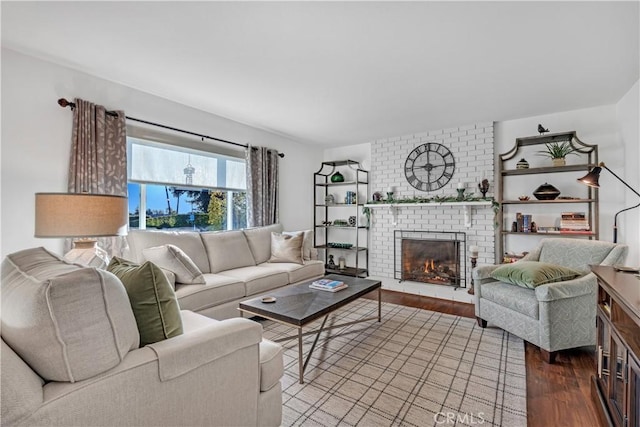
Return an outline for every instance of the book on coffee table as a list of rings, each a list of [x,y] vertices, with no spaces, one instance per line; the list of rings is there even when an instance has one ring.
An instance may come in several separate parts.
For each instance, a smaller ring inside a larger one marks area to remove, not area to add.
[[[320,286],[312,285],[314,284],[309,285],[310,288],[329,292],[336,292],[347,288],[349,286],[348,285],[343,283],[342,285],[336,287],[330,288],[328,288]]]
[[[309,285],[310,288],[315,289],[333,292],[335,292],[348,287],[348,285],[342,281],[326,279],[320,279],[313,282]]]

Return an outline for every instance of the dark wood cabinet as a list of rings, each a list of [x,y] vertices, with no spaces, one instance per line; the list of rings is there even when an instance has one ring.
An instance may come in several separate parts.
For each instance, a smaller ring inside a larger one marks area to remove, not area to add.
[[[597,371],[593,379],[594,396],[600,404],[603,418],[609,425],[619,427],[640,427],[640,279],[633,274],[616,271],[613,267],[603,266],[593,266],[592,270],[598,278],[597,343]]]

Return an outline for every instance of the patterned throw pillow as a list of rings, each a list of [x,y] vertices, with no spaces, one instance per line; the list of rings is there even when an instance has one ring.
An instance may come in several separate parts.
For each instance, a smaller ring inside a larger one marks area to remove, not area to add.
[[[508,283],[528,288],[533,288],[544,284],[569,280],[581,276],[581,273],[572,269],[548,263],[533,261],[520,261],[503,265],[495,269],[490,275],[493,278],[502,282]]]
[[[140,337],[140,347],[182,334],[183,329],[179,306],[173,289],[161,269],[153,263],[148,261],[140,265],[114,256],[107,269],[118,277],[126,289],[136,321]]]

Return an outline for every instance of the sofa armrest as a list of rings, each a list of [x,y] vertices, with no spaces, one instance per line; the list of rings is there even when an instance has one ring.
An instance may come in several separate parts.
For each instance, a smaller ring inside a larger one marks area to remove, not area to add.
[[[256,322],[242,318],[233,318],[211,324],[188,333],[148,345],[156,354],[158,359],[160,380],[165,381],[173,379],[197,368],[234,352],[242,348],[257,344],[262,340],[262,326]]]
[[[122,363],[111,370],[89,379],[72,383],[47,383],[43,388],[44,403],[24,420],[23,425],[126,425],[147,426],[170,425],[210,425],[213,419],[216,425],[257,425],[259,385],[259,346],[262,328],[260,324],[246,319],[236,318],[200,326],[196,329],[180,336],[134,350],[127,354]]]
[[[550,283],[536,287],[535,291],[536,297],[540,302],[546,302],[564,299],[577,297],[594,293],[597,287],[597,281],[593,272],[575,279],[559,282]]]

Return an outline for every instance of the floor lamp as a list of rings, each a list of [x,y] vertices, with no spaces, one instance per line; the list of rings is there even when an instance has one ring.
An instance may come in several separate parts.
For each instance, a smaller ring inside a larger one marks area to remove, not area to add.
[[[121,236],[126,235],[128,220],[128,204],[127,197],[101,194],[75,193],[36,193],[35,204],[35,237],[50,238],[78,238],[74,243],[73,248],[63,257],[67,261],[104,269],[108,265],[109,257],[106,251],[98,246],[96,237]]]
[[[621,178],[607,167],[602,161],[598,166],[594,167],[588,174],[583,177],[578,179],[578,181],[588,186],[596,188],[600,188],[598,181],[602,168],[606,169],[610,173],[640,198],[640,194]],[[626,211],[639,207],[640,203],[633,206],[625,208],[617,212],[614,217],[613,238],[613,243],[617,243],[617,219],[619,214]]]

